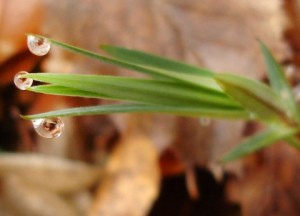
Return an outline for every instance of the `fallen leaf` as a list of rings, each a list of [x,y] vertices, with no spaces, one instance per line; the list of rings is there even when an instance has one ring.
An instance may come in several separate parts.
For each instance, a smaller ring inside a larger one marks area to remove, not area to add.
[[[99,187],[94,203],[89,214],[91,216],[105,215],[108,216],[142,216],[146,215],[150,208],[158,193],[159,187],[159,169],[157,161],[158,153],[154,147],[152,141],[147,137],[137,134],[134,136],[125,137],[112,153],[109,160],[107,168],[107,172]]]
[[[69,160],[61,158],[48,156],[37,154],[5,153],[0,156],[0,176],[5,176],[9,174],[13,174],[18,175],[21,179],[39,187],[60,193],[73,193],[90,187],[98,181],[102,173],[102,169],[98,167],[88,165],[82,162]]]
[[[237,202],[241,203],[243,216],[258,216],[262,215],[266,216],[283,215],[295,216],[299,214],[299,200],[300,188],[298,183],[300,166],[299,152],[286,144],[281,143],[270,147],[259,154],[248,157],[244,166],[243,175],[237,179],[231,178],[231,179],[227,187],[227,193],[231,201]]]
[[[60,216],[78,216],[79,214],[74,207],[71,206],[68,202],[58,195],[44,188],[39,187],[35,185],[29,184],[23,181],[19,175],[11,174],[1,178],[2,182],[1,201],[4,203],[6,211],[10,213],[9,215],[37,216],[51,216],[55,215]]]
[[[0,63],[6,60],[12,56],[22,51],[26,48],[26,40],[25,33],[32,32],[39,33],[41,30],[40,26],[43,21],[44,4],[38,0],[29,0],[26,4],[22,4],[17,0],[12,0],[8,1],[4,0],[0,0],[0,13],[1,17],[0,22],[1,27],[0,44]]]

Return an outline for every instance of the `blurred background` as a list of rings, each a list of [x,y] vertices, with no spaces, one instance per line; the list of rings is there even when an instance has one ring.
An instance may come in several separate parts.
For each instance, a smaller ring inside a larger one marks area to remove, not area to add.
[[[243,139],[259,130],[261,126],[251,122],[198,119],[161,115],[140,114],[99,116],[89,116],[63,119],[65,126],[62,136],[55,139],[45,139],[36,134],[31,123],[20,118],[19,114],[30,114],[69,107],[111,103],[107,101],[41,95],[18,90],[13,83],[13,77],[18,71],[93,74],[107,74],[119,76],[142,76],[134,72],[124,70],[52,47],[50,53],[44,57],[38,57],[31,54],[26,47],[26,33],[36,33],[99,53],[99,44],[110,44],[137,49],[172,58],[220,72],[231,72],[266,81],[262,59],[256,39],[264,41],[285,68],[292,85],[298,90],[300,55],[300,0],[213,0],[66,0],[62,1],[48,0],[0,0],[0,212],[0,216],[82,216],[194,216],[241,215],[249,216],[300,215],[300,158],[299,152],[283,143],[279,143],[241,160],[224,165],[218,164],[218,159]]]

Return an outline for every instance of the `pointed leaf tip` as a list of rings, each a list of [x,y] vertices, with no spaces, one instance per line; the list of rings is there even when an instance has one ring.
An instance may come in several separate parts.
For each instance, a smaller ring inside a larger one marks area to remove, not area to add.
[[[264,131],[247,139],[226,155],[222,158],[220,162],[222,163],[226,163],[233,160],[238,159],[268,146],[293,135],[297,133],[297,129],[292,128],[280,127],[270,127]]]

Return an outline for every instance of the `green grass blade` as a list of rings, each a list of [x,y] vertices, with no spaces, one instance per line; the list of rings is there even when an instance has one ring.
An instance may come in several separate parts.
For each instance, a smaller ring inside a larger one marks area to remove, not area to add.
[[[243,142],[230,152],[221,159],[222,164],[223,163],[231,161],[245,156],[261,149],[273,144],[278,141],[283,140],[288,137],[293,135],[298,132],[297,131],[296,129],[283,127],[273,127],[267,129],[263,132],[253,136],[249,138]]]
[[[269,50],[264,44],[260,42],[260,47],[263,54],[264,58],[267,68],[267,70],[271,85],[274,90],[279,92],[284,91],[287,89],[289,89],[289,86],[287,81],[284,75],[283,69],[281,67],[276,61],[275,59]]]
[[[222,91],[212,78],[203,77],[202,75],[196,75],[184,73],[180,73],[172,71],[155,68],[147,67],[116,59],[100,55],[100,54],[76,47],[53,39],[47,38],[52,44],[75,53],[83,55],[112,65],[120,66],[120,67],[135,71],[149,75],[158,78],[169,80],[175,80],[191,84],[197,86],[213,89],[217,91]],[[39,35],[35,35],[39,37],[44,37]]]
[[[154,113],[171,114],[185,116],[199,117],[201,116],[213,118],[223,118],[234,119],[247,118],[249,114],[241,110],[231,109],[225,109],[213,107],[187,107],[179,105],[180,106],[162,106],[142,104],[114,104],[112,105],[106,105],[86,107],[79,107],[53,111],[32,115],[26,115],[21,117],[29,120],[42,118],[59,117],[71,116],[92,115],[107,114],[118,113]]]
[[[214,77],[226,93],[241,104],[241,106],[248,110],[250,112],[255,114],[258,120],[271,121],[283,121],[286,123],[292,124],[287,117],[283,106],[278,99],[279,96],[269,87],[255,80],[248,79],[243,77],[231,74],[219,74]]]
[[[174,83],[162,81],[140,79],[108,76],[85,75],[46,73],[36,73],[34,74],[29,74],[22,76],[24,77],[31,78],[35,80],[76,89],[83,91],[91,92],[116,100],[123,100],[161,105],[179,105],[177,104],[197,106],[208,104],[214,104],[220,106],[241,108],[237,103],[222,93],[213,91],[209,91],[185,85],[181,83]],[[39,86],[37,87],[29,88],[29,90],[41,92],[43,86]]]
[[[136,50],[128,49],[120,47],[108,45],[102,45],[101,48],[103,50],[115,58],[123,61],[128,62],[139,65],[160,69],[194,75],[199,75],[207,77],[212,77],[214,73],[206,69],[199,68],[195,66],[187,64],[177,61],[169,59],[155,55],[143,52]]]
[[[286,109],[290,116],[295,119],[299,124],[300,122],[300,112],[290,86],[285,76],[282,68],[277,62],[267,47],[262,43],[260,43],[260,45],[265,61],[267,67],[268,77],[269,77],[272,88],[280,95],[281,100],[284,105],[286,105]]]
[[[92,98],[101,98],[106,99],[106,95],[103,94],[86,91],[81,90],[58,85],[49,84],[45,85],[47,84],[43,85],[40,85],[28,88],[27,90],[38,93],[42,93],[47,94],[65,96],[77,97]],[[111,99],[109,98],[107,98],[107,99]]]

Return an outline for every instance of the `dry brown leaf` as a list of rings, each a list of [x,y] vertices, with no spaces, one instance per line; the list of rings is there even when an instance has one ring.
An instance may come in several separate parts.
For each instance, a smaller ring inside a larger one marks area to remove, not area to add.
[[[98,167],[90,166],[82,162],[74,161],[56,157],[34,154],[7,154],[9,153],[0,155],[0,175],[5,176],[9,174],[14,174],[19,176],[23,180],[31,184],[53,191],[60,193],[72,193],[86,189],[90,187],[98,181],[102,173],[102,169]]]
[[[146,215],[150,208],[158,193],[159,185],[159,169],[157,161],[158,153],[153,144],[147,137],[138,134],[135,136],[131,136],[124,138],[122,142],[118,145],[111,155],[108,163],[106,176],[104,178],[99,187],[98,193],[90,212],[89,216],[98,216],[102,215],[109,216],[142,216]]]
[[[51,216],[55,215],[58,216],[79,216],[79,212],[61,197],[49,190],[24,182],[22,178],[18,175],[10,174],[12,175],[7,175],[1,179],[2,183],[1,200],[10,216],[14,215],[33,216]],[[51,181],[51,176],[49,176],[47,181]]]
[[[77,209],[80,214],[81,215],[85,216],[88,215],[89,210],[90,210],[93,199],[93,198],[92,194],[88,191],[82,191],[67,197],[65,197],[69,203]]]
[[[40,32],[40,26],[43,20],[43,16],[44,6],[42,1],[36,0],[29,0],[24,4],[17,0],[11,0],[9,1],[5,0],[1,0],[0,3],[0,52],[0,63],[1,63],[15,54],[20,52],[26,48],[26,39],[25,34],[31,32],[36,33]]]
[[[263,216],[284,215],[295,216],[299,215],[300,208],[299,207],[300,194],[299,177],[300,166],[299,153],[298,151],[285,144],[277,144],[252,157],[248,157],[244,169],[244,174],[242,178],[234,180],[232,179],[228,186],[228,192],[229,198],[233,201],[241,203],[243,216]]]
[[[28,55],[28,52],[24,52],[11,58],[4,63],[3,62],[0,66],[1,73],[0,74],[0,85],[2,88],[12,83],[15,75],[18,71],[31,71],[33,67],[37,64],[37,57],[32,55]]]
[[[148,1],[126,1],[116,0],[108,4],[102,0],[94,1],[70,0],[60,4],[48,0],[45,27],[45,32],[52,37],[90,49],[97,51],[100,43],[112,43],[132,47],[183,60],[198,65],[205,66],[218,71],[229,71],[239,73],[258,78],[262,75],[262,64],[256,38],[266,41],[278,57],[285,57],[287,51],[282,40],[282,33],[285,21],[279,0],[262,2],[260,1],[234,0],[226,1],[218,0],[213,2],[206,0],[197,1],[193,0],[182,1],[178,0]],[[75,70],[82,73],[103,68],[102,66],[86,59],[80,59]],[[59,61],[63,59],[68,60],[75,57],[56,50],[52,52],[52,57]]]

